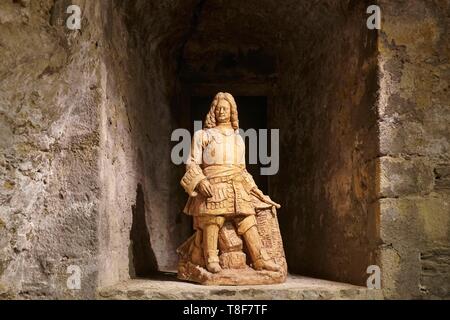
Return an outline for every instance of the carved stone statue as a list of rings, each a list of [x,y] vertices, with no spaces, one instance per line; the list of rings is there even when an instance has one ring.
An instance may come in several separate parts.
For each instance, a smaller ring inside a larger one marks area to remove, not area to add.
[[[287,267],[276,212],[280,205],[274,202],[259,189],[245,167],[245,144],[239,132],[237,105],[231,94],[219,92],[215,97],[205,121],[204,129],[195,132],[185,174],[181,180],[181,184],[189,196],[184,213],[193,216],[195,233],[177,249],[179,255],[178,278],[205,284],[220,285],[267,284],[284,282],[287,274]]]

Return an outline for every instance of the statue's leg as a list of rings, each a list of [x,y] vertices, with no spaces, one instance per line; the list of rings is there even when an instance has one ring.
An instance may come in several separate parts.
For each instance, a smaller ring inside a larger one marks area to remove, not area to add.
[[[201,229],[197,229],[196,232],[194,240],[192,244],[191,258],[191,262],[200,266],[204,267],[205,265],[203,254],[202,243],[202,233],[203,233]]]
[[[278,271],[282,269],[274,263],[263,246],[259,233],[258,234],[256,219],[254,215],[249,215],[251,216],[241,217],[236,219],[238,234],[243,236],[251,258],[253,262],[253,266],[255,270],[260,270],[264,269],[272,271]]]
[[[201,224],[201,228],[203,231],[203,247],[205,259],[206,266],[207,270],[213,273],[217,273],[221,271],[218,254],[218,234],[220,229],[224,222],[224,217],[218,216],[205,216],[200,218]]]

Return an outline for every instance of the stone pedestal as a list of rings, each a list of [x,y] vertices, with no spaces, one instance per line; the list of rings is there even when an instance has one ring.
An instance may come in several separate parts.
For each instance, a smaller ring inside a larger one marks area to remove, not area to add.
[[[201,300],[270,300],[274,299],[295,300],[313,300],[317,299],[326,300],[359,299],[359,300],[374,299],[381,299],[383,298],[380,290],[371,290],[364,287],[341,283],[298,276],[289,276],[285,283],[268,285],[224,286],[205,286],[193,283],[184,282],[177,279],[175,274],[166,274],[152,280],[146,279],[137,279],[131,280],[112,286],[103,288],[98,291],[97,298],[102,299],[126,300],[128,299],[151,300],[184,300],[188,299]]]

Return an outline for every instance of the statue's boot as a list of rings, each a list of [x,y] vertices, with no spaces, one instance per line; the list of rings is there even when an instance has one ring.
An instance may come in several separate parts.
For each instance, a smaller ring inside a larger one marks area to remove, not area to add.
[[[219,263],[218,251],[217,248],[218,244],[218,240],[219,226],[216,224],[209,224],[204,227],[203,234],[203,246],[206,266],[207,270],[213,273],[217,273],[222,270]]]
[[[263,247],[256,225],[254,225],[246,231],[243,235],[251,258],[253,262],[253,269],[258,270],[281,271],[281,267],[275,264],[270,257],[267,252]]]

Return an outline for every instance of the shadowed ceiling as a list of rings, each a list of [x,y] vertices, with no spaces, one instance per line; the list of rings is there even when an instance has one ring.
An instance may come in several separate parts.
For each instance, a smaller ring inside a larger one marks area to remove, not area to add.
[[[255,67],[264,74],[271,74],[275,72],[277,60],[296,55],[305,62],[311,59],[315,47],[322,44],[330,33],[335,32],[336,25],[344,20],[349,7],[353,7],[356,1],[352,0],[287,0],[283,1],[255,0],[242,1],[234,0],[205,0],[163,1],[131,0],[118,3],[119,6],[124,6],[128,15],[128,21],[134,34],[146,45],[145,51],[157,50],[171,58],[184,76],[191,79],[202,78],[202,75],[215,73],[219,77],[227,76],[227,69],[240,68],[249,69],[250,74]]]

